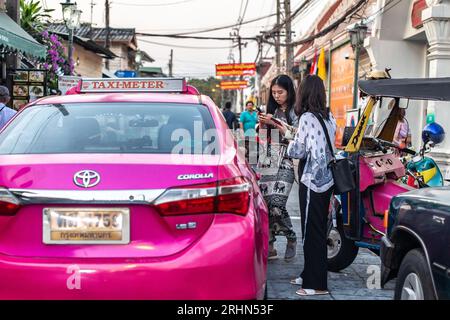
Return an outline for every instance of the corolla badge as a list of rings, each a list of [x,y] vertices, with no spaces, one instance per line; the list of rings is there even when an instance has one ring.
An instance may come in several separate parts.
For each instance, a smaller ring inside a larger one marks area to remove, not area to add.
[[[100,181],[100,175],[96,172],[92,170],[83,170],[76,173],[75,172],[74,178],[74,182],[77,186],[85,188],[88,188],[96,186]]]
[[[213,173],[206,173],[204,174],[183,174],[178,176],[177,179],[180,180],[193,180],[204,179],[213,178]]]

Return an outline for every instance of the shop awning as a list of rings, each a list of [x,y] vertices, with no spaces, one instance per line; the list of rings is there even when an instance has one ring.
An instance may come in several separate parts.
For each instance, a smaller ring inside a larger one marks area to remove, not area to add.
[[[0,12],[0,47],[4,47],[9,50],[14,51],[19,51],[37,58],[45,59],[46,55],[46,47],[40,44],[32,37],[25,31],[13,20],[4,12]]]

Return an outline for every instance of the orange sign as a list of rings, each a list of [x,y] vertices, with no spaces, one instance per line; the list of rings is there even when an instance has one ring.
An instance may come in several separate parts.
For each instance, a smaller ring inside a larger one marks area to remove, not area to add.
[[[217,64],[216,67],[216,76],[235,76],[248,75],[252,76],[255,75],[256,71],[256,64],[254,63],[243,63],[241,64]]]
[[[222,90],[229,90],[244,89],[248,87],[248,81],[242,80],[244,81],[221,81],[220,86]]]
[[[118,78],[106,79],[100,78],[102,79],[82,79],[81,92],[183,92],[185,89],[185,83],[184,79],[178,78]]]
[[[331,111],[337,122],[336,139],[336,147],[342,147],[342,141],[345,125],[346,127],[346,118],[347,110],[352,109],[353,105],[354,68],[354,61],[349,59],[345,59],[346,56],[353,56],[352,48],[349,44],[332,51],[331,56],[331,66],[330,103]]]

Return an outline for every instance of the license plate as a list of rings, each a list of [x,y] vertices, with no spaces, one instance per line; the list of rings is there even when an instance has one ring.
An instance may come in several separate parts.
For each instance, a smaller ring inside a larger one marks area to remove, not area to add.
[[[130,215],[129,208],[46,208],[43,211],[43,242],[46,244],[126,244],[130,242]]]

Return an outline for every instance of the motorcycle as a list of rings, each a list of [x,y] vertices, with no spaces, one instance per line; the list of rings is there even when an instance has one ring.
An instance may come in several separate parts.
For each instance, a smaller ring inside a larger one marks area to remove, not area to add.
[[[401,147],[393,142],[394,135],[397,123],[400,118],[400,99],[432,100],[436,99],[450,101],[450,94],[442,86],[442,82],[437,82],[432,79],[391,79],[387,69],[385,72],[377,72],[372,75],[370,80],[359,81],[360,90],[370,96],[363,114],[342,154],[352,161],[354,168],[354,176],[357,188],[351,192],[337,196],[333,196],[330,204],[328,224],[328,271],[337,272],[351,265],[357,255],[360,248],[366,248],[379,255],[381,237],[385,235],[386,231],[390,201],[396,195],[418,188],[433,186],[443,186],[444,180],[441,172],[435,161],[425,155],[435,145],[442,142],[445,136],[444,130],[436,123],[431,123],[425,127],[422,134],[423,146],[418,154],[413,150]],[[386,97],[395,99],[395,104],[380,133],[375,137],[369,136],[365,134],[368,122],[375,104]],[[413,157],[405,163],[398,156],[403,152]],[[420,89],[426,87],[431,90],[427,91]],[[450,80],[445,84],[450,86]]]

